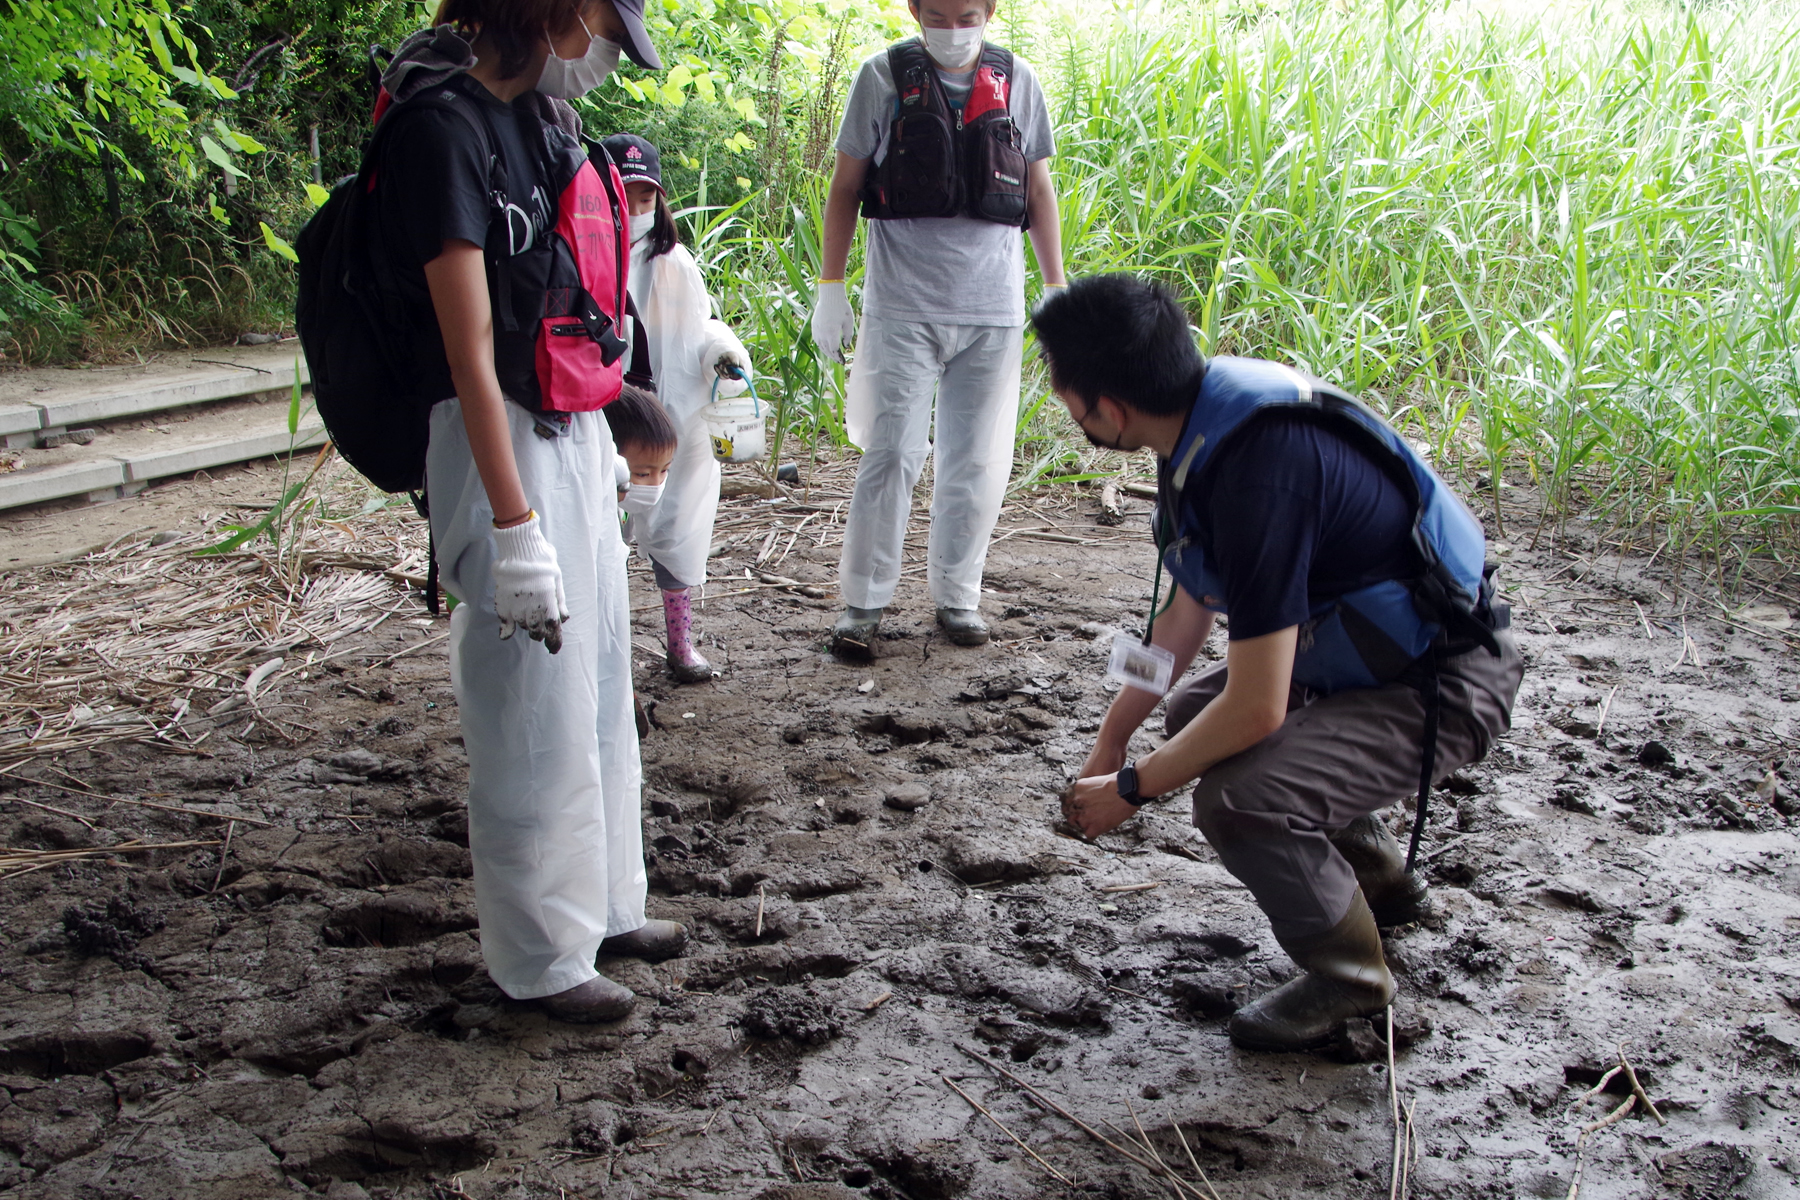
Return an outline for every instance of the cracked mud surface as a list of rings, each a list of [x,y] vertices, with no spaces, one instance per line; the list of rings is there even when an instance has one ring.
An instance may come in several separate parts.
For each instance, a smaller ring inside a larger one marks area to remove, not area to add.
[[[953,1198],[1160,1195],[1159,1186],[968,1056],[987,1056],[1093,1124],[1142,1125],[1170,1160],[1185,1163],[1177,1127],[1222,1197],[1387,1196],[1393,1148],[1383,1028],[1349,1029],[1335,1056],[1245,1055],[1223,1036],[1230,1010],[1291,971],[1259,913],[1171,800],[1091,846],[1054,831],[1055,793],[1082,758],[1106,700],[1104,631],[1142,622],[1150,553],[1138,525],[1096,530],[1089,498],[1068,499],[1061,542],[1006,536],[989,559],[994,646],[964,651],[934,635],[922,583],[909,576],[872,666],[839,665],[819,652],[836,602],[741,581],[764,536],[728,539],[700,624],[722,679],[682,689],[658,677],[659,614],[639,612],[640,688],[658,722],[643,746],[652,914],[689,922],[696,944],[680,961],[601,963],[643,1000],[618,1026],[567,1026],[497,993],[480,967],[461,795],[465,770],[441,642],[384,665],[359,665],[443,632],[409,627],[367,635],[367,653],[280,693],[318,734],[297,743],[222,730],[201,758],[125,743],[33,762],[0,779],[0,792],[84,814],[96,827],[12,802],[0,806],[0,843],[36,849],[223,838],[231,815],[231,844],[61,866],[0,881],[0,1193],[25,1197],[561,1197]],[[1512,736],[1437,793],[1424,851],[1443,920],[1388,939],[1400,985],[1398,1090],[1416,1105],[1411,1194],[1438,1197],[1564,1196],[1578,1129],[1626,1097],[1617,1078],[1599,1103],[1570,1107],[1612,1065],[1620,1039],[1668,1126],[1635,1112],[1589,1138],[1582,1197],[1788,1196],[1800,1172],[1800,870],[1794,826],[1800,679],[1786,634],[1713,619],[1711,602],[1627,564],[1518,547],[1502,554],[1528,670]],[[829,590],[837,551],[807,533],[779,570]],[[213,819],[103,802],[41,785],[54,765],[94,791],[221,813]],[[1077,1186],[1067,1189],[945,1085],[947,1075]]]

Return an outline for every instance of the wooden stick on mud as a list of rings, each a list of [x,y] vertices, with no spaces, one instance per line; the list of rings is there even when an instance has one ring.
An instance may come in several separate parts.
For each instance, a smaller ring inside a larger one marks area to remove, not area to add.
[[[1621,1067],[1625,1073],[1635,1096],[1644,1107],[1661,1126],[1666,1126],[1667,1122],[1654,1104],[1641,1084],[1634,1069],[1625,1056],[1624,1049],[1627,1039],[1620,1041],[1617,1048]]]
[[[1016,1075],[960,1043],[953,1043],[965,1055],[998,1073],[1024,1090],[1050,1111],[1075,1125],[1092,1138],[1139,1166],[1154,1171],[1154,1167],[1138,1155],[1118,1145],[1053,1101]],[[1195,1190],[1190,1187],[1183,1185],[1189,1191]]]
[[[230,815],[179,806],[162,804],[135,798],[111,796],[84,788],[64,785],[42,780],[28,780],[31,784],[51,788],[69,794],[78,794],[105,801],[109,804],[123,804],[188,815],[240,822],[267,828],[275,828],[274,822],[242,815]]]
[[[215,880],[208,894],[217,894],[221,883],[223,872],[227,863],[232,840],[235,830],[235,821],[228,820],[226,836],[220,852],[218,869],[215,875]]]
[[[1066,1185],[1074,1187],[1074,1182],[1046,1161],[1001,1122],[989,1111],[948,1077],[948,1075],[940,1076],[947,1085],[1005,1134],[1055,1178]]]
[[[1646,634],[1647,639],[1654,639],[1656,636],[1641,606],[1634,599],[1633,603],[1634,607],[1637,611]]]
[[[766,898],[766,882],[758,882],[758,894],[759,898],[753,937],[758,940],[762,935]]]
[[[1390,1092],[1391,1117],[1393,1124],[1393,1154],[1390,1181],[1390,1200],[1399,1200],[1400,1191],[1401,1159],[1403,1152],[1403,1133],[1398,1095],[1394,1047],[1393,1008],[1391,1002],[1386,1010],[1386,1038]]]
[[[1139,1139],[1156,1162],[1163,1167],[1170,1180],[1190,1190],[1195,1190],[1175,1173],[1173,1168],[1168,1166],[1151,1142],[1131,1102],[1127,1098],[1126,1105],[1138,1132]],[[1206,1182],[1207,1191],[1212,1192],[1210,1182]]]
[[[1578,1134],[1576,1144],[1576,1159],[1570,1187],[1564,1200],[1577,1200],[1585,1163],[1586,1142],[1591,1134],[1623,1118],[1637,1102],[1637,1096],[1631,1095],[1621,1105],[1606,1116],[1582,1127]]]
[[[80,814],[17,796],[3,796],[0,800],[18,803],[75,820],[91,830],[98,828],[93,822]]]
[[[1600,708],[1595,728],[1594,740],[1598,743],[1601,738],[1605,723],[1615,696],[1622,684],[1616,684],[1608,693]]]
[[[1218,1194],[1198,1162],[1196,1157],[1180,1128],[1179,1121],[1171,1121],[1171,1126],[1176,1134],[1193,1168],[1197,1174],[1212,1200],[1220,1200]]]

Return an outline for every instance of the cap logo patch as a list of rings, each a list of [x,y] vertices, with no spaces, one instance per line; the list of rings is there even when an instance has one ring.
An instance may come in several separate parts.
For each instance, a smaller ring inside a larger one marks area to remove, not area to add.
[[[643,156],[639,148],[634,145],[627,148],[625,157],[629,160],[641,160]]]

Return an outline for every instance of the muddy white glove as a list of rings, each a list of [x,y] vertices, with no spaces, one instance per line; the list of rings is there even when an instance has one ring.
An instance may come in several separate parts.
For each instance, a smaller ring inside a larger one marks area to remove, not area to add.
[[[496,611],[500,621],[500,637],[508,640],[521,625],[533,640],[542,640],[551,654],[559,653],[562,643],[562,626],[569,618],[561,574],[553,548],[542,535],[540,519],[534,510],[523,524],[493,531],[496,556],[493,565]]]
[[[707,335],[702,347],[700,357],[702,373],[715,373],[719,378],[716,393],[719,398],[735,397],[746,391],[752,374],[747,352],[735,334],[719,320],[708,320]]]
[[[817,285],[814,311],[811,316],[811,333],[820,352],[830,361],[843,362],[843,349],[854,344],[856,333],[856,320],[847,298],[844,281],[821,281]]]
[[[1047,303],[1053,299],[1065,293],[1068,289],[1066,284],[1059,285],[1047,284],[1043,287],[1042,293],[1037,303],[1033,308],[1032,312],[1034,316]]]

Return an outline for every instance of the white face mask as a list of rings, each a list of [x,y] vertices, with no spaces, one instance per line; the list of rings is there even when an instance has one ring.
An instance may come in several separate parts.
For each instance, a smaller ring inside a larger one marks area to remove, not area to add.
[[[659,501],[664,487],[663,483],[652,486],[631,483],[620,505],[628,514],[644,514],[654,509]]]
[[[630,239],[634,244],[644,238],[652,229],[655,218],[655,212],[629,216],[629,227]]]
[[[948,70],[961,70],[967,68],[977,56],[984,32],[983,26],[948,29],[922,28],[924,44],[930,56],[939,67]]]
[[[568,100],[576,98],[600,86],[618,66],[622,49],[621,45],[590,33],[590,42],[584,55],[577,59],[562,59],[551,50],[535,89],[546,96]],[[583,32],[588,32],[583,21]]]

